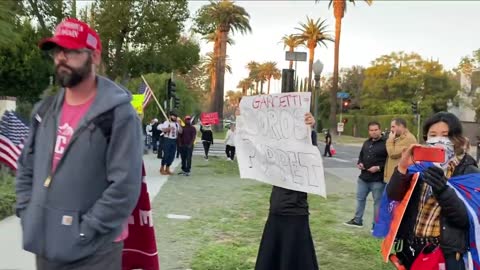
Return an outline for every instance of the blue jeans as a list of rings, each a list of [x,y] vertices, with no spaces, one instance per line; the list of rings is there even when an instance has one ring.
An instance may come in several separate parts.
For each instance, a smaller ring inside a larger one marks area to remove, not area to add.
[[[164,165],[169,166],[172,164],[175,157],[177,140],[175,139],[164,138],[163,143],[163,148],[164,154],[161,164],[163,167]]]
[[[357,181],[357,192],[356,196],[357,200],[357,206],[354,218],[356,222],[363,223],[363,216],[366,204],[366,200],[370,192],[372,192],[374,203],[374,221],[377,215],[381,200],[382,195],[385,187],[385,183],[381,182],[366,182],[359,178]]]

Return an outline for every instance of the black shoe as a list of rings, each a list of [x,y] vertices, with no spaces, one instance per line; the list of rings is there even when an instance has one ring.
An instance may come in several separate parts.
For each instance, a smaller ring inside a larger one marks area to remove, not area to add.
[[[363,223],[362,222],[358,222],[354,220],[356,219],[351,219],[351,220],[344,223],[342,224],[344,225],[352,227],[356,227],[359,228],[363,227]]]

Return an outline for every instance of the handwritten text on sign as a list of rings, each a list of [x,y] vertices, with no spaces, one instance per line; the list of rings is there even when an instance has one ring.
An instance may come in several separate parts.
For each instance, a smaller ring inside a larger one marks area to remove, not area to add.
[[[219,119],[218,114],[217,112],[214,112],[210,113],[201,113],[200,119],[203,125],[212,124],[216,125],[219,124]]]
[[[241,115],[237,117],[237,125],[236,148],[238,152],[238,160],[241,178],[250,178],[284,188],[326,196],[323,165],[319,150],[311,144],[310,128],[304,124],[304,116],[310,107],[310,93],[286,93],[264,96],[243,97],[240,104]]]

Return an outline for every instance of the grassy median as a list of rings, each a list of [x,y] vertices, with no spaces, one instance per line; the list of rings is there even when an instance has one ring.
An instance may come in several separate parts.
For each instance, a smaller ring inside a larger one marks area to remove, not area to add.
[[[159,193],[153,205],[161,269],[228,270],[240,270],[253,269],[263,228],[267,217],[271,187],[253,180],[240,180],[236,163],[213,157],[208,162],[194,156],[192,173],[191,177],[175,176],[171,177]],[[340,224],[350,218],[355,204],[353,194],[330,195],[328,200],[313,195],[309,196],[310,210],[310,223],[321,270],[354,269],[358,270],[383,269],[394,269],[388,265],[382,263],[379,254],[380,242],[369,235],[369,228],[355,229],[346,227]],[[167,219],[167,214],[187,215],[193,217],[189,220]]]

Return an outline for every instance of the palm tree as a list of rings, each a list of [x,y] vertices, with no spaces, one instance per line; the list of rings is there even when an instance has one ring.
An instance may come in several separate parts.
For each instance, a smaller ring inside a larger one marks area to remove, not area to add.
[[[217,59],[212,51],[206,54],[206,56],[202,59],[201,64],[201,68],[205,73],[209,75],[210,79],[210,84],[211,84],[215,81],[216,67]],[[227,63],[225,66],[225,71],[229,72],[231,75],[232,71],[231,66]],[[214,89],[211,89],[210,97],[213,97],[214,91]]]
[[[208,18],[215,27],[215,33],[217,36],[218,42],[218,56],[216,65],[215,84],[215,92],[212,110],[218,112],[220,118],[223,118],[224,86],[224,82],[226,59],[228,35],[229,35],[230,31],[233,35],[235,31],[245,34],[251,31],[249,20],[250,16],[243,7],[238,6],[229,0],[224,0],[220,1],[212,1],[203,9],[204,13],[204,18]]]
[[[251,78],[244,78],[246,79],[242,79],[238,84],[237,87],[242,89],[242,95],[244,96],[248,94],[247,91],[247,90],[252,88],[253,84],[253,82]]]
[[[275,62],[266,62],[261,65],[262,74],[268,82],[267,90],[267,94],[270,94],[270,87],[271,79],[280,79],[281,77],[281,73],[279,69],[276,67],[277,63]]]
[[[286,35],[282,37],[281,41],[284,45],[284,50],[287,46],[289,48],[289,52],[294,52],[294,49],[303,43],[302,42],[302,41],[292,34],[288,35]],[[292,69],[293,67],[293,61],[290,61],[289,64],[289,69]]]
[[[259,93],[259,83],[263,81],[264,79],[261,72],[260,65],[258,62],[254,61],[250,61],[246,66],[246,67],[249,71],[249,78],[253,81],[255,82],[255,89],[257,96]]]
[[[312,74],[314,55],[315,48],[319,45],[327,46],[325,42],[328,41],[333,41],[332,37],[328,34],[326,22],[326,20],[321,21],[320,18],[315,21],[307,16],[307,23],[300,23],[300,27],[295,29],[301,32],[295,36],[302,42],[302,44],[309,49],[309,57],[308,80],[308,91],[312,91],[312,83],[311,85],[312,78]]]
[[[336,95],[338,90],[339,70],[339,51],[340,47],[341,27],[342,20],[346,11],[347,5],[347,0],[335,0],[330,0],[329,5],[329,9],[333,3],[333,8],[335,19],[335,43],[334,62],[334,66],[333,85],[332,90],[330,94],[330,124],[332,129],[336,124],[336,104],[337,100]],[[370,6],[373,0],[363,0]],[[354,4],[356,0],[348,0],[350,2]],[[316,3],[320,0],[315,0]]]
[[[204,35],[203,39],[207,41],[207,42],[211,42],[214,43],[213,50],[213,56],[217,59],[218,59],[219,49],[220,43],[219,45],[219,40],[218,35],[214,32]],[[215,80],[216,76],[215,67],[215,63],[213,63],[213,69],[212,73],[208,73],[212,76],[209,77],[211,78],[210,83],[210,89],[211,95],[214,95],[215,91]],[[234,40],[229,36],[227,40],[227,44],[230,45],[234,45]],[[231,73],[231,68],[229,68],[229,73]]]

